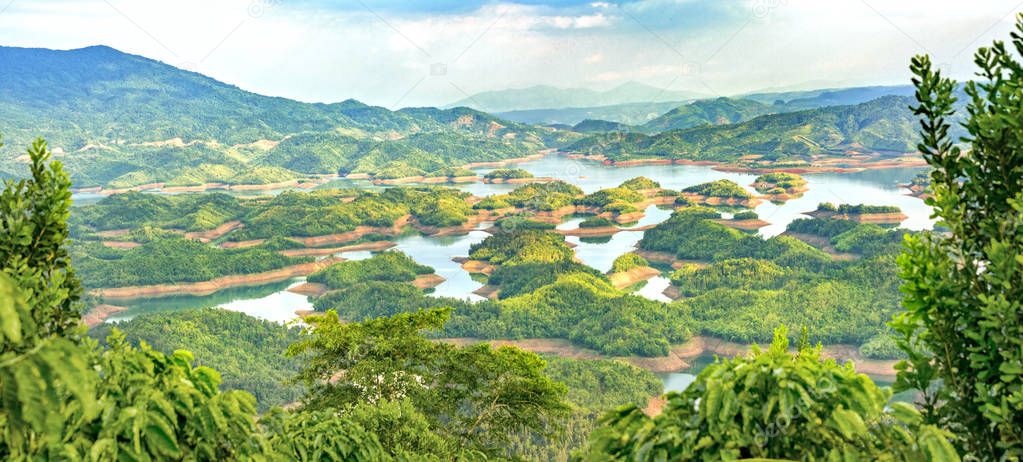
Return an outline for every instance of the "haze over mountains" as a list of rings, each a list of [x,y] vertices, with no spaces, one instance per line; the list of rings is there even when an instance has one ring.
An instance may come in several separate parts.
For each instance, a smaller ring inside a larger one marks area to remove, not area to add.
[[[694,92],[662,89],[636,82],[629,82],[605,91],[580,88],[561,88],[544,85],[539,85],[526,88],[484,92],[475,94],[451,104],[446,107],[464,106],[489,112],[504,112],[537,109],[552,109],[606,106],[630,103],[677,102],[705,97],[706,95]]]

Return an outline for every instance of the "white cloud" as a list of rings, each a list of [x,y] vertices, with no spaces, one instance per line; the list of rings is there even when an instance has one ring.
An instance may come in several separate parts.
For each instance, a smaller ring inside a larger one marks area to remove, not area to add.
[[[291,2],[240,0],[182,0],[173,3],[90,0],[15,1],[0,17],[0,44],[64,48],[103,44],[177,65],[191,63],[192,69],[253,91],[313,101],[337,101],[351,97],[381,105],[437,105],[464,98],[466,93],[539,84],[608,87],[632,80],[679,89],[731,93],[823,80],[856,84],[908,82],[908,57],[926,50],[960,76],[971,74],[971,50],[994,39],[1007,37],[1016,0],[977,0],[972,2],[905,0],[896,3],[877,0],[745,0],[729,3],[727,16],[716,14],[717,0],[659,0],[615,6],[601,2],[568,8],[499,3],[466,12],[436,14],[325,10],[296,6]],[[447,65],[446,75],[430,75],[434,62]],[[754,4],[766,2],[774,6],[755,16]]]

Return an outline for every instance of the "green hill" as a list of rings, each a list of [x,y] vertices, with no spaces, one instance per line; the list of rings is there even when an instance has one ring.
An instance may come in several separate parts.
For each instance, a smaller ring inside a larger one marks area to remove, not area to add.
[[[675,129],[682,129],[705,125],[719,125],[743,122],[758,116],[774,112],[771,106],[763,104],[750,100],[727,98],[721,98],[697,101],[690,104],[680,106],[642,125],[641,130],[654,133]]]
[[[723,125],[709,125],[667,131],[656,135],[632,134],[594,135],[571,145],[565,150],[593,154],[602,154],[613,160],[626,160],[632,158],[664,158],[732,162],[744,155],[755,154],[771,161],[790,160],[806,161],[814,154],[844,155],[849,152],[909,152],[914,150],[917,126],[909,109],[910,101],[907,97],[887,96],[853,106],[838,106],[778,114],[763,115],[745,122]]]
[[[125,187],[157,182],[177,185],[209,183],[271,183],[314,173],[401,171],[426,173],[479,160],[497,160],[529,154],[548,146],[557,147],[579,139],[578,135],[511,122],[467,108],[448,109],[422,108],[393,111],[352,100],[330,104],[314,104],[255,94],[231,85],[150,59],[99,46],[67,51],[0,47],[0,130],[8,145],[0,153],[0,178],[27,174],[27,164],[20,158],[21,150],[37,136],[45,136],[70,172],[76,187],[98,186]]]

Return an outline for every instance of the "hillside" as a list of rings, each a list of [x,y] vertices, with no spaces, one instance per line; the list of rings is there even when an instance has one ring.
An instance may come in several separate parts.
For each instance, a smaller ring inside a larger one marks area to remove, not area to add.
[[[207,183],[264,184],[291,180],[308,174],[369,173],[385,170],[422,174],[475,161],[490,161],[520,156],[571,140],[571,134],[510,122],[467,108],[445,110],[426,108],[393,111],[352,100],[330,104],[314,104],[255,94],[225,83],[156,61],[99,46],[67,51],[0,47],[0,131],[8,144],[0,154],[0,176],[24,175],[27,170],[20,151],[37,136],[46,137],[71,173],[76,187],[100,186],[126,187],[157,182],[180,187]]]
[[[542,109],[581,108],[625,104],[625,103],[682,101],[702,97],[699,93],[662,89],[635,82],[629,82],[605,91],[600,91],[583,88],[561,88],[544,85],[540,85],[524,88],[481,92],[452,104],[448,107],[466,106],[490,112],[501,112]]]
[[[733,162],[745,155],[756,155],[767,161],[809,161],[812,155],[831,155],[844,156],[859,153],[906,153],[914,150],[917,126],[908,107],[911,102],[907,97],[887,96],[853,106],[837,106],[786,113],[763,115],[742,123],[707,126],[670,130],[656,135],[632,134],[625,136],[596,135],[569,146],[568,151],[602,155],[613,161],[627,160],[635,158],[660,158]]]
[[[655,133],[676,129],[682,129],[705,125],[719,125],[743,122],[758,116],[775,112],[780,112],[776,108],[750,100],[727,98],[722,98],[703,100],[680,106],[654,119],[647,122],[640,127],[643,131]]]

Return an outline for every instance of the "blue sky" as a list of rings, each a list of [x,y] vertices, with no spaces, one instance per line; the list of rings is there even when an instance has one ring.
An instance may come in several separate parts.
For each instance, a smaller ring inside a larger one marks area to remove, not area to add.
[[[764,89],[908,83],[908,57],[926,51],[958,77],[972,74],[970,53],[979,45],[1007,36],[1020,0],[827,0],[484,1],[266,0],[187,0],[171,1],[103,0],[0,0],[0,44],[68,49],[100,43],[193,70],[253,91],[308,101],[336,101],[351,98],[390,107],[445,104],[480,91],[544,85],[605,89],[630,81],[712,95],[728,95]]]

